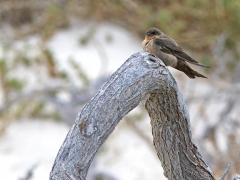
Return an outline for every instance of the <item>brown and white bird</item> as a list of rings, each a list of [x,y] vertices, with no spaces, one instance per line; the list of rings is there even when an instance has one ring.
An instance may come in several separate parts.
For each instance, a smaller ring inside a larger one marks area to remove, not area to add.
[[[172,39],[156,28],[150,28],[147,32],[144,41],[142,42],[143,50],[152,54],[156,56],[162,60],[166,66],[170,66],[183,72],[190,78],[200,77],[205,78],[207,78],[205,76],[192,69],[186,62],[191,63],[198,66],[210,68],[209,66],[206,66],[199,63],[184,52],[182,48]]]

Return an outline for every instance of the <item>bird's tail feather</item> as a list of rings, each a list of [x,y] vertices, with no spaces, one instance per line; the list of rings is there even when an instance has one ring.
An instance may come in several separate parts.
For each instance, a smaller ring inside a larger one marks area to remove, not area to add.
[[[208,78],[203,75],[192,69],[186,62],[182,60],[178,60],[178,62],[176,68],[177,69],[185,73],[189,78],[193,78],[197,77]]]
[[[184,52],[183,51],[182,56],[183,54],[184,53],[185,56],[185,57],[180,56],[177,54],[175,54],[177,58],[183,60],[183,61],[187,61],[189,63],[193,64],[197,66],[208,68],[212,68],[210,66],[204,65],[200,63],[193,59],[185,53]]]

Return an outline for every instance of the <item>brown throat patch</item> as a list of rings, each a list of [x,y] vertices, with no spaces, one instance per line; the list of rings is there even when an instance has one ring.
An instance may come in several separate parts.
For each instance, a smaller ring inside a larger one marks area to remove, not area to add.
[[[143,48],[144,47],[148,46],[150,41],[159,37],[160,36],[156,35],[154,36],[145,36],[145,38],[143,42],[142,43]]]

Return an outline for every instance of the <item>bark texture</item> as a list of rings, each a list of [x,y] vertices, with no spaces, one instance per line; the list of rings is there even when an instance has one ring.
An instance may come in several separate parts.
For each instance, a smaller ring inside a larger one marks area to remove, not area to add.
[[[151,119],[151,123],[153,136],[154,145],[164,170],[164,175],[170,180],[174,180],[178,179],[185,180],[213,180],[214,178],[209,168],[202,158],[195,145],[192,143],[191,136],[188,111],[181,93],[180,92],[174,79],[173,78],[169,78],[160,91],[158,90],[154,93],[152,93],[147,101],[145,106],[148,112]]]
[[[130,111],[137,106],[146,94],[153,91],[162,86],[161,84],[168,75],[168,72],[164,64],[159,60],[147,53],[141,52],[143,53],[137,53],[130,57],[110,78],[90,101],[85,105],[75,121],[75,123],[70,130],[59,151],[50,174],[50,179],[63,180],[84,180],[86,176],[89,167],[94,156],[97,151],[107,138],[121,119]]]
[[[50,176],[50,180],[84,180],[87,174],[88,169],[97,151],[117,125],[120,120],[130,111],[138,105],[147,96],[146,107],[150,116],[155,147],[159,158],[164,169],[165,176],[170,180],[192,180],[196,179],[213,180],[214,178],[210,169],[202,159],[196,147],[192,142],[190,129],[188,112],[184,101],[175,81],[162,61],[145,52],[141,52],[133,55],[118,69],[102,87],[98,92],[83,108],[76,119],[61,147],[55,160]]]

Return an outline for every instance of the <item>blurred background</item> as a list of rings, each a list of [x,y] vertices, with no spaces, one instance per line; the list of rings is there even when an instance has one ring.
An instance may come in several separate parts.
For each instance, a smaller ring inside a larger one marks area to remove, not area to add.
[[[240,0],[204,0],[200,1],[188,0],[167,1],[163,0],[97,0],[44,0],[40,1],[30,0],[0,0],[0,163],[0,179],[37,180],[47,179],[57,153],[67,133],[84,104],[93,96],[110,75],[134,53],[142,51],[141,43],[147,30],[151,27],[157,27],[172,38],[195,59],[204,64],[213,67],[209,69],[194,67],[209,79],[190,79],[184,74],[169,68],[177,82],[189,109],[191,128],[193,139],[204,159],[210,167],[217,179],[230,161],[232,165],[227,178],[232,179],[235,174],[240,172],[240,110],[240,48],[239,44],[240,36]],[[162,168],[152,143],[150,120],[144,108],[141,104],[120,122],[113,133],[103,145],[99,151],[89,172],[88,180],[99,179],[137,180],[154,179],[164,179]]]

